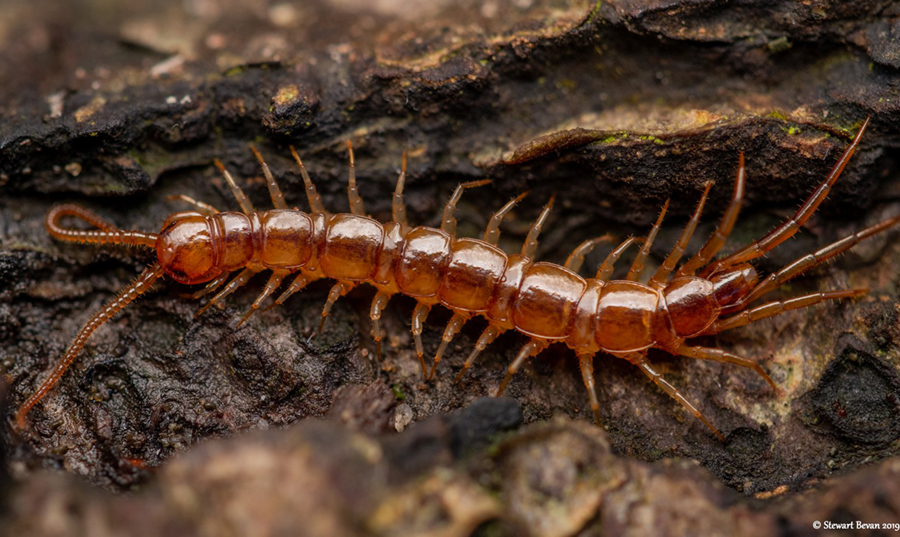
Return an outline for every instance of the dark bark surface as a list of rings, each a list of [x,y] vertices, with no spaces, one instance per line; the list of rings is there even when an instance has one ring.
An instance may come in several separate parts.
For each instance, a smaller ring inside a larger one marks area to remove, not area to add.
[[[556,209],[541,238],[540,259],[561,263],[577,243],[604,233],[644,235],[667,197],[670,213],[652,253],[656,265],[673,245],[708,180],[716,180],[698,235],[708,237],[728,200],[740,150],[748,162],[747,201],[727,250],[759,238],[794,210],[824,176],[867,115],[873,119],[859,150],[826,202],[802,232],[755,264],[764,274],[897,212],[900,195],[900,10],[890,2],[633,2],[495,1],[409,5],[399,2],[130,2],[128,8],[92,0],[79,3],[6,2],[0,12],[0,358],[7,387],[7,417],[31,393],[83,323],[152,259],[141,251],[56,243],[42,227],[46,211],[57,202],[81,202],[125,229],[154,230],[183,206],[165,197],[183,193],[225,209],[238,207],[211,163],[219,157],[238,177],[258,208],[270,204],[250,143],[264,153],[291,205],[307,206],[287,145],[296,145],[330,209],[346,211],[346,140],[352,140],[366,211],[386,222],[402,151],[410,154],[406,198],[413,224],[435,225],[449,192],[461,181],[491,178],[492,185],[465,193],[458,212],[461,236],[477,236],[502,202],[527,189],[531,193],[504,223],[501,247],[515,252],[541,206],[556,193]],[[626,361],[599,355],[595,364],[604,430],[595,430],[574,355],[560,344],[550,347],[512,380],[505,400],[472,403],[495,390],[524,338],[507,333],[488,348],[460,385],[452,382],[485,323],[473,320],[451,345],[432,383],[422,381],[408,326],[413,300],[394,298],[383,320],[389,333],[384,360],[375,362],[367,317],[372,291],[363,287],[337,303],[323,333],[311,339],[329,286],[323,282],[234,328],[261,288],[263,276],[198,319],[190,288],[165,281],[97,332],[56,390],[35,408],[22,435],[6,426],[6,466],[16,484],[5,497],[8,529],[51,535],[34,514],[67,504],[71,533],[99,522],[127,535],[137,520],[157,520],[146,534],[239,534],[246,523],[280,535],[299,519],[310,534],[512,534],[559,535],[659,531],[703,522],[712,533],[811,532],[811,520],[897,521],[896,489],[900,418],[900,324],[897,305],[900,243],[892,230],[784,287],[774,299],[841,288],[870,288],[867,297],[797,311],[698,342],[759,360],[783,389],[777,394],[749,370],[650,353],[652,361],[729,437],[722,443]],[[450,312],[436,307],[426,327],[426,353],[433,355]],[[84,482],[114,491],[148,490],[112,499]]]

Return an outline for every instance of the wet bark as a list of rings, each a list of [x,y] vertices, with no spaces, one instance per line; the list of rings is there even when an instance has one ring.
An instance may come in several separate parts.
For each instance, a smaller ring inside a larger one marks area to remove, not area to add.
[[[525,189],[531,193],[504,223],[501,247],[517,252],[532,220],[553,193],[557,204],[541,238],[540,259],[561,263],[576,244],[604,233],[644,235],[666,199],[671,199],[668,218],[652,253],[657,264],[671,248],[707,181],[716,180],[698,235],[709,236],[730,195],[739,152],[744,151],[748,170],[747,202],[727,249],[758,239],[795,209],[824,176],[867,115],[873,119],[862,145],[826,202],[801,234],[755,264],[764,274],[898,211],[900,118],[900,11],[891,2],[612,2],[364,3],[349,0],[295,5],[264,2],[136,2],[114,9],[97,0],[73,6],[31,2],[8,2],[0,26],[0,302],[0,353],[9,417],[40,381],[83,323],[151,260],[139,250],[59,244],[46,236],[41,219],[55,202],[81,202],[125,229],[157,230],[168,214],[185,208],[166,196],[183,193],[223,209],[238,207],[211,162],[218,157],[235,173],[257,207],[268,207],[268,194],[249,144],[263,152],[291,205],[307,204],[287,146],[297,147],[331,211],[346,211],[347,139],[353,142],[361,191],[369,214],[386,222],[402,151],[410,152],[406,197],[412,223],[435,226],[449,192],[458,182],[490,178],[492,185],[465,193],[458,215],[461,235],[479,236],[491,211]],[[383,319],[389,333],[384,360],[375,361],[367,316],[371,289],[360,289],[338,302],[321,335],[313,336],[328,287],[324,282],[234,328],[264,283],[261,277],[197,320],[190,288],[165,281],[97,332],[58,388],[30,414],[31,428],[20,435],[6,427],[6,467],[19,485],[6,496],[9,527],[41,533],[28,516],[55,494],[78,499],[72,525],[87,524],[93,511],[125,533],[130,502],[137,502],[174,532],[228,533],[245,521],[216,517],[218,482],[201,477],[217,462],[235,467],[229,487],[265,473],[242,461],[243,450],[261,449],[286,476],[308,475],[307,466],[326,465],[303,485],[322,493],[292,512],[292,492],[278,500],[247,493],[250,521],[314,513],[320,528],[355,534],[486,531],[548,535],[642,530],[612,506],[652,505],[660,525],[676,528],[695,516],[749,532],[759,527],[802,532],[844,507],[860,520],[879,512],[878,492],[891,493],[900,431],[900,331],[896,306],[900,244],[895,230],[869,240],[835,262],[790,283],[777,298],[841,288],[869,287],[866,298],[797,311],[698,342],[759,360],[783,390],[775,394],[752,371],[651,353],[650,358],[728,437],[724,444],[625,361],[599,355],[595,365],[605,433],[587,426],[591,413],[573,354],[553,345],[513,380],[504,403],[469,405],[495,390],[524,338],[507,333],[488,348],[460,385],[452,382],[485,324],[473,320],[451,345],[434,382],[423,382],[408,330],[413,301],[394,298]],[[65,477],[41,477],[40,469],[60,470],[117,492],[149,484],[150,492],[112,500]],[[436,307],[426,327],[426,354],[434,354],[450,312]],[[560,503],[566,517],[533,506],[537,493]],[[220,444],[220,439],[267,428],[286,428]],[[654,479],[666,483],[658,501],[645,495]],[[856,491],[853,505],[839,503],[841,491]],[[467,436],[453,428],[488,424]],[[556,414],[575,420],[546,423]],[[679,483],[694,491],[679,498]]]

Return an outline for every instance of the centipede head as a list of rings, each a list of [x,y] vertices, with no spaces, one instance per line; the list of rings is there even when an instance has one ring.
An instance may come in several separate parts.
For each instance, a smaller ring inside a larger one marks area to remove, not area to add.
[[[209,219],[196,212],[180,212],[172,215],[166,220],[156,243],[158,261],[168,275],[177,282],[185,284],[195,284],[209,281],[221,274],[221,269],[217,268],[215,245]]]

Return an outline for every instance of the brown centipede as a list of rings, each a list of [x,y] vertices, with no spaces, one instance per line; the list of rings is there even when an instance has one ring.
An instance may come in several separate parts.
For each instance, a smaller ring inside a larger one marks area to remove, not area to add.
[[[733,194],[717,228],[700,250],[676,270],[698,223],[712,184],[707,183],[697,206],[674,247],[646,284],[640,282],[646,259],[667,210],[667,201],[646,238],[631,237],[612,250],[591,279],[576,274],[589,250],[609,236],[588,240],[577,247],[562,266],[533,260],[539,235],[554,201],[550,200],[529,230],[520,254],[507,254],[497,247],[500,221],[524,195],[511,200],[492,216],[482,239],[456,238],[455,207],[465,189],[487,184],[488,180],[459,184],[444,208],[440,228],[408,226],[403,196],[406,173],[406,154],[392,199],[392,221],[385,225],[367,216],[357,189],[352,146],[348,143],[350,166],[348,193],[351,213],[330,214],[325,208],[298,153],[290,147],[305,186],[310,213],[289,208],[267,164],[255,148],[275,209],[258,212],[222,164],[215,161],[243,212],[223,212],[186,196],[175,196],[196,210],[171,214],[158,234],[121,230],[90,211],[74,205],[56,206],[46,217],[47,230],[57,239],[85,243],[114,243],[149,247],[156,250],[157,260],[87,322],[52,371],[16,413],[16,424],[23,429],[28,412],[57,384],[93,332],[163,276],[184,284],[207,284],[194,298],[217,292],[198,315],[245,284],[257,272],[272,270],[267,284],[239,325],[260,308],[290,274],[296,276],[271,306],[280,305],[312,281],[325,278],[336,280],[322,311],[323,324],[336,300],[363,282],[377,289],[371,308],[372,334],[381,355],[381,314],[392,295],[404,294],[418,301],[412,316],[412,332],[423,375],[430,381],[447,346],[470,318],[482,315],[489,323],[456,377],[458,381],[485,348],[504,331],[514,330],[530,338],[514,359],[496,393],[500,395],[521,366],[553,342],[562,342],[575,351],[596,421],[600,422],[593,370],[594,357],[600,352],[628,360],[724,441],[724,435],[648,362],[647,349],[658,348],[674,355],[734,364],[751,369],[777,390],[775,383],[757,362],[719,349],[688,345],[687,339],[714,334],[824,301],[861,296],[866,289],[828,291],[747,307],[794,277],[838,255],[863,240],[900,222],[900,215],[890,218],[809,254],[761,280],[751,263],[795,234],[819,207],[853,155],[867,126],[868,118],[831,170],[795,214],[758,241],[714,261],[736,222],[745,191],[744,153],[740,154]],[[453,311],[429,372],[426,367],[421,335],[428,312],[437,303]],[[641,246],[624,280],[610,280],[616,260],[634,243]],[[80,218],[97,229],[81,230],[62,227],[59,220],[67,216]]]

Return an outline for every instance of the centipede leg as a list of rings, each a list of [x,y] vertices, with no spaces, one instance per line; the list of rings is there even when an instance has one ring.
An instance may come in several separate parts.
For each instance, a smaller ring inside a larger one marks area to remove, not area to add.
[[[289,209],[283,197],[282,193],[267,164],[257,149],[253,145],[249,146],[260,164],[267,182],[267,184],[273,204],[276,209]]]
[[[499,240],[500,232],[499,226],[502,220],[515,206],[521,200],[529,194],[525,192],[506,203],[504,206],[493,214],[486,228],[483,238],[483,241],[496,246]]]
[[[755,300],[776,289],[786,282],[800,274],[818,265],[827,261],[851,248],[863,240],[895,225],[900,221],[900,215],[885,220],[822,248],[797,260],[761,281],[750,291],[748,295],[737,302],[722,310],[726,313],[739,310]]]
[[[606,233],[606,235],[585,241],[574,249],[565,262],[564,267],[577,273],[582,266],[586,255],[591,252],[596,245],[604,242],[608,242],[612,241],[612,235]]]
[[[207,216],[216,214],[220,212],[216,208],[209,204],[197,200],[186,195],[171,195],[166,197],[167,200],[174,201],[183,201],[193,206],[202,214]]]
[[[452,237],[455,237],[457,221],[454,215],[457,203],[458,203],[464,190],[488,184],[492,181],[489,180],[480,180],[459,184],[456,188],[444,208],[442,216],[441,230],[447,233]]]
[[[195,319],[200,316],[211,307],[247,283],[259,270],[252,268],[246,268],[239,273],[237,277],[230,281],[226,287],[217,294],[205,305],[199,309],[195,315]]]
[[[404,151],[402,155],[402,160],[401,171],[396,184],[392,199],[392,221],[399,224],[404,228],[408,226],[405,203],[404,204],[403,192],[405,184],[407,161],[407,153]]]
[[[290,272],[289,270],[274,270],[263,291],[252,304],[250,309],[236,326],[239,327],[243,325],[261,306],[265,299],[272,295],[281,284],[283,280]]]
[[[311,180],[307,170],[294,147],[290,145],[290,150],[297,164],[303,180],[308,201],[313,214],[329,214],[325,208],[320,196]]]
[[[233,194],[239,203],[244,213],[249,214],[256,212],[252,203],[235,181],[231,175],[224,166],[217,158],[213,161],[215,165],[223,175]]]
[[[329,314],[335,302],[341,297],[345,295],[354,288],[357,284],[353,282],[341,280],[337,282],[331,289],[321,314],[321,320],[318,328],[317,333],[321,334],[325,321]]]
[[[594,353],[577,353],[584,384],[588,392],[590,402],[596,425],[601,427],[601,422],[599,410],[599,402],[596,393],[596,389],[593,371],[593,367]]]
[[[644,268],[646,258],[649,253],[651,247],[660,228],[669,204],[669,200],[666,200],[660,212],[659,216],[647,238],[635,259],[626,277],[626,280],[634,281],[638,281]]]
[[[230,277],[232,273],[228,272],[225,272],[210,282],[202,289],[192,294],[190,298],[198,299],[215,291],[225,283]]]
[[[732,266],[752,260],[762,256],[766,253],[797,233],[803,225],[814,213],[827,196],[857,148],[863,134],[871,118],[869,117],[865,121],[851,143],[843,153],[826,178],[807,199],[791,218],[785,221],[761,239],[722,259],[712,264],[702,272],[701,276],[708,275],[720,268]]]
[[[477,341],[475,347],[472,351],[461,369],[456,376],[454,382],[458,384],[466,371],[474,362],[479,354],[505,330],[499,326],[494,324],[489,324]]]
[[[609,253],[596,272],[595,279],[605,282],[609,280],[615,268],[615,264],[627,248],[636,243],[640,244],[644,242],[645,238],[635,237],[629,237]]]
[[[726,438],[702,413],[659,373],[652,368],[645,355],[639,355],[628,360],[637,366],[662,390],[678,402],[688,411],[707,426],[718,438],[724,442]]]
[[[433,364],[427,378],[429,381],[433,379],[438,365],[448,345],[471,316],[470,314],[466,313],[455,312],[453,316],[447,325],[443,334],[441,342],[433,360]]]
[[[356,175],[355,160],[351,141],[347,139],[347,146],[349,154],[349,158],[350,162],[349,167],[348,194],[350,209],[351,214],[358,215],[365,215],[364,203],[359,194],[356,179]]]
[[[710,237],[701,249],[676,272],[676,276],[693,276],[697,269],[705,265],[714,257],[725,243],[733,228],[740,211],[745,189],[746,176],[744,154],[740,151],[739,158],[739,164],[732,196],[728,206],[724,212],[721,220]]]
[[[418,302],[414,310],[411,323],[411,330],[414,338],[416,351],[422,371],[423,379],[427,376],[426,366],[423,358],[424,352],[421,335],[423,330],[423,326],[432,306],[433,305],[422,302]]]
[[[494,397],[500,397],[504,392],[508,384],[511,380],[514,374],[518,371],[528,358],[535,356],[545,349],[549,345],[548,341],[534,338],[522,347],[513,362],[509,365],[507,374],[501,383]]]
[[[523,244],[521,255],[528,258],[533,259],[536,253],[538,245],[538,237],[549,215],[555,200],[555,196],[552,196],[536,220],[532,225]]]
[[[379,291],[373,300],[370,311],[370,319],[372,323],[372,327],[371,334],[376,343],[376,355],[379,362],[382,357],[382,346],[381,342],[385,334],[383,329],[380,324],[380,318],[383,310],[392,296],[382,291]]]
[[[778,387],[772,379],[758,363],[743,357],[716,348],[694,347],[689,347],[683,344],[675,352],[680,355],[693,358],[733,364],[751,369],[760,375],[774,390],[778,391]]]
[[[697,226],[710,190],[713,182],[707,182],[704,191],[692,216],[672,250],[649,281],[650,286],[663,286],[667,280],[669,275],[674,269],[684,252]]]
[[[782,301],[775,301],[763,304],[749,310],[745,310],[731,317],[715,321],[703,334],[715,334],[752,323],[770,317],[782,314],[793,310],[805,308],[829,300],[836,300],[861,296],[867,293],[868,289],[853,289],[849,290],[839,290],[816,293],[797,297]]]
[[[288,287],[275,301],[275,302],[264,310],[265,311],[273,307],[282,305],[289,297],[303,289],[303,288],[316,279],[301,271]]]

